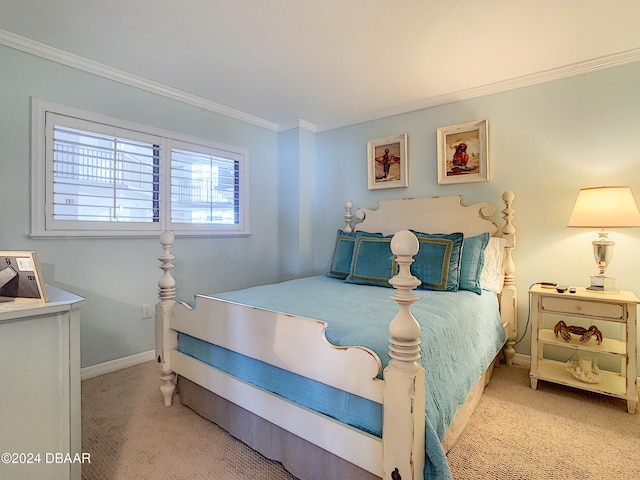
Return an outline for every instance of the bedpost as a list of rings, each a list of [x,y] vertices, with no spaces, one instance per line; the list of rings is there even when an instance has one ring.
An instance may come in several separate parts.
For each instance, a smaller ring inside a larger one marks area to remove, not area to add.
[[[502,237],[506,240],[503,264],[505,276],[503,287],[500,298],[501,317],[510,319],[510,325],[507,331],[507,340],[504,350],[506,364],[511,365],[515,354],[515,339],[517,335],[517,291],[515,281],[515,275],[516,267],[512,255],[513,250],[516,245],[516,230],[512,222],[513,222],[515,211],[512,207],[515,195],[512,191],[505,191],[502,196],[505,206],[502,211],[505,224],[502,229]]]
[[[419,244],[415,235],[407,230],[403,230],[395,234],[391,242],[391,249],[399,266],[399,273],[388,281],[397,290],[391,297],[398,305],[400,310],[389,326],[389,352],[391,359],[384,371],[385,386],[383,420],[383,479],[393,479],[415,480],[423,478],[425,447],[425,388],[424,384],[425,372],[418,362],[420,358],[420,326],[410,311],[410,305],[419,299],[412,291],[420,284],[419,280],[410,273],[410,267],[419,248]]]
[[[345,226],[344,231],[347,233],[351,233],[353,232],[353,228],[351,224],[352,222],[353,216],[351,212],[353,207],[353,203],[349,201],[345,203],[345,211],[344,220],[346,225]]]
[[[170,359],[170,351],[177,346],[177,333],[169,328],[176,296],[176,282],[170,271],[176,266],[171,262],[176,258],[170,253],[174,242],[174,234],[169,231],[165,231],[158,237],[164,252],[158,259],[161,263],[160,267],[164,272],[158,283],[159,289],[159,301],[156,306],[156,356],[161,372],[160,379],[161,383],[160,390],[163,396],[165,406],[171,405],[176,385],[176,374],[171,370]]]

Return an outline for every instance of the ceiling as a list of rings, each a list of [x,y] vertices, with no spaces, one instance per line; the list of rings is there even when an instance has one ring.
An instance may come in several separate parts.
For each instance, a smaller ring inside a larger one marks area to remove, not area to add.
[[[415,0],[0,0],[0,43],[52,58],[133,84],[140,85],[215,110],[282,130],[301,124],[319,131],[600,68],[640,60],[640,1],[631,0]]]

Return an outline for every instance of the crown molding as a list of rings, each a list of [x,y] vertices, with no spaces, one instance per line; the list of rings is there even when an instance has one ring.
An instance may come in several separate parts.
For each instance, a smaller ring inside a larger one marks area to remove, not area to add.
[[[300,119],[296,122],[279,123],[279,132],[284,132],[296,128],[303,129],[313,133],[316,133],[318,130],[317,126],[313,123],[303,119]]]
[[[118,82],[210,111],[273,131],[279,132],[298,127],[315,133],[335,129],[419,110],[535,85],[640,61],[640,48],[630,50],[533,74],[527,75],[464,90],[444,94],[345,119],[339,122],[325,125],[317,125],[302,119],[295,125],[281,125],[206,99],[122,71],[85,58],[0,29],[0,44],[18,50]]]
[[[279,124],[246,113],[232,108],[161,84],[105,65],[15,34],[4,30],[0,29],[0,44],[30,54],[111,80],[175,100],[251,124],[274,131],[279,131]]]
[[[536,73],[468,89],[431,97],[381,110],[356,117],[349,118],[338,124],[320,126],[318,131],[330,130],[401,114],[470,99],[563,79],[640,61],[640,47],[623,52]]]
[[[303,119],[299,119],[298,122],[298,127],[306,130],[310,132],[314,133],[317,131],[317,127],[314,123],[307,121]]]

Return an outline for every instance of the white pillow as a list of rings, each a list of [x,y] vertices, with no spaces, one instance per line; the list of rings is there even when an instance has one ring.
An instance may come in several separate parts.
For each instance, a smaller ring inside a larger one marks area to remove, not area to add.
[[[499,237],[491,237],[485,251],[485,257],[484,264],[480,279],[480,285],[482,289],[492,291],[499,295],[502,289],[504,280],[503,262],[506,240]]]

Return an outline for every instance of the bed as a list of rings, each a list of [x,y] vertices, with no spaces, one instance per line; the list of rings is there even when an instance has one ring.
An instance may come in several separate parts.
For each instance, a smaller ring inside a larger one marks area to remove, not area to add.
[[[192,302],[176,302],[175,257],[170,253],[175,239],[169,231],[162,234],[161,276],[156,314],[156,348],[164,404],[170,407],[177,386],[181,402],[213,421],[267,457],[278,460],[295,476],[302,479],[375,478],[394,479],[451,478],[446,456],[476,406],[502,351],[507,364],[512,362],[516,332],[515,243],[513,192],[503,193],[502,229],[491,220],[496,209],[492,201],[463,206],[461,196],[449,196],[380,201],[377,209],[359,209],[354,220],[351,203],[346,203],[345,225],[338,230],[331,265],[325,274],[213,295],[198,294]]]

